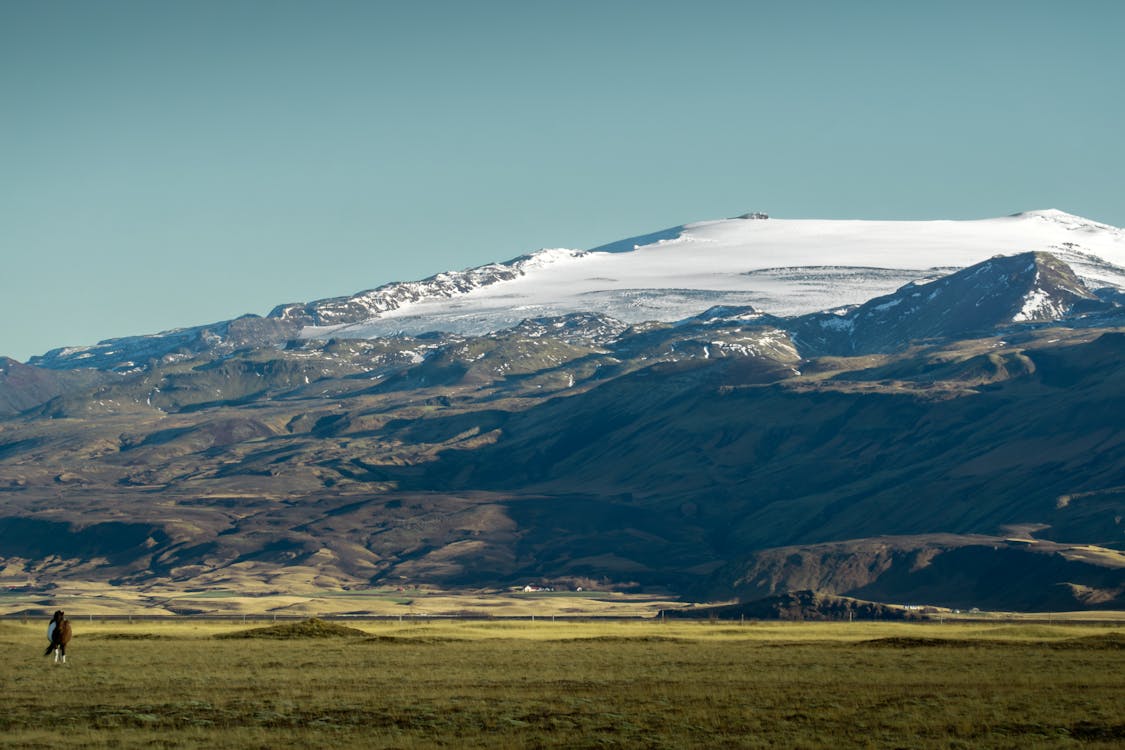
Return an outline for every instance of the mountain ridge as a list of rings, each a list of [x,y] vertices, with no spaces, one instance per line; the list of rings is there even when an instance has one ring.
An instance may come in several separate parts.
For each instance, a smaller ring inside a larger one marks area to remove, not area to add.
[[[1125,292],[1125,231],[1049,209],[996,219],[961,222],[892,222],[735,219],[687,224],[588,250],[545,250],[462,271],[440,273],[418,282],[395,282],[353,295],[279,305],[264,318],[251,315],[217,323],[154,334],[111,339],[92,346],[62,347],[30,359],[27,363],[51,369],[130,369],[162,357],[210,351],[227,352],[243,346],[279,345],[294,338],[370,338],[435,331],[475,335],[510,328],[528,318],[555,317],[573,312],[600,314],[630,323],[682,320],[716,305],[754,306],[763,312],[784,317],[823,311],[843,303],[859,304],[908,283],[932,278],[936,267],[960,268],[1002,253],[1026,252],[1028,242],[1072,265],[1090,287],[1104,286]],[[912,242],[925,249],[909,266],[903,265],[901,247]],[[638,283],[621,281],[622,274],[633,276]]]
[[[999,256],[967,269],[920,284],[910,283],[892,294],[875,298],[852,310],[839,313],[818,313],[798,319],[792,327],[795,335],[811,351],[823,354],[851,355],[886,351],[922,338],[939,338],[985,330],[1013,323],[1033,323],[1059,320],[1073,313],[1092,313],[1112,310],[1116,305],[1101,299],[1088,290],[1069,267],[1050,253],[1037,251],[1008,256]]]

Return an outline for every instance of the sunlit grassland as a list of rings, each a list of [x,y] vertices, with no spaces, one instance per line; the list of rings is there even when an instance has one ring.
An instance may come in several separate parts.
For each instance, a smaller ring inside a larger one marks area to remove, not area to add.
[[[54,667],[42,655],[45,623],[0,622],[0,746],[31,747],[715,747],[1120,747],[1125,740],[1125,630],[1121,626],[861,623],[553,622],[348,622],[368,637],[282,640],[212,638],[249,627],[239,622],[216,623],[177,619],[166,622],[77,622],[68,667]]]
[[[690,606],[673,597],[612,591],[554,592],[526,592],[510,590],[448,591],[429,587],[404,589],[392,587],[363,590],[338,590],[295,586],[285,594],[272,590],[255,591],[250,582],[243,581],[234,587],[187,591],[175,587],[138,589],[95,582],[68,582],[46,594],[26,591],[0,592],[0,615],[9,616],[37,610],[48,616],[56,609],[93,617],[113,615],[170,616],[186,612],[228,617],[279,615],[283,617],[333,616],[359,614],[378,617],[459,616],[496,617],[512,616],[563,617],[586,616],[628,617],[652,616],[662,609]]]

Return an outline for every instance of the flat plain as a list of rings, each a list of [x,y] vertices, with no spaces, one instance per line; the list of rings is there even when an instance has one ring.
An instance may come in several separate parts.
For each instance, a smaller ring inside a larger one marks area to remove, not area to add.
[[[40,621],[0,621],[0,747],[216,747],[428,748],[433,747],[650,747],[922,747],[1121,747],[1125,740],[1125,629],[1120,624],[866,623],[811,623],[631,621],[348,621],[354,633],[338,637],[224,638],[254,628],[249,624],[172,618],[166,621],[76,621],[67,666],[55,666],[43,655],[45,632]]]

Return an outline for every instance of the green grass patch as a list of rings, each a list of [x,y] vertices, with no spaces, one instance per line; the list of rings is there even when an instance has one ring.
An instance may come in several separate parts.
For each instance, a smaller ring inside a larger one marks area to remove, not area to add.
[[[0,747],[52,748],[251,747],[288,748],[775,748],[868,747],[953,748],[1120,748],[1125,739],[1125,628],[1066,625],[1061,632],[1029,636],[1016,626],[970,635],[978,626],[883,623],[761,623],[739,627],[706,623],[614,622],[358,622],[346,637],[246,638],[219,641],[213,636],[248,632],[242,623],[184,620],[143,624],[143,633],[174,637],[175,642],[107,637],[125,631],[119,623],[77,623],[66,667],[55,667],[43,656],[40,623],[8,627],[0,673],[5,705],[0,713]]]

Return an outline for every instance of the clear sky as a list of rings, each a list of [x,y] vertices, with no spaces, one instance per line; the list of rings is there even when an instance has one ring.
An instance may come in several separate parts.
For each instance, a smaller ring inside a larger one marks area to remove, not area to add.
[[[791,218],[979,218],[1051,206],[1119,226],[1125,225],[1125,3],[1118,0],[932,2],[571,0],[340,1],[228,0],[0,0],[0,294],[5,308],[0,353],[22,360],[51,348],[267,312],[277,303],[327,297],[508,258],[542,247],[588,247],[678,224],[759,210]]]

